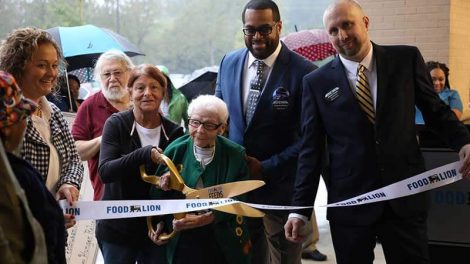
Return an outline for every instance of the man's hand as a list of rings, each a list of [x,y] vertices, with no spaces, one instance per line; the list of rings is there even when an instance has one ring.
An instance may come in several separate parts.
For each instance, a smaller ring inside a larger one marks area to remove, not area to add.
[[[468,180],[470,180],[470,144],[467,144],[463,146],[459,152],[459,157],[462,164],[461,169],[460,167],[459,171],[462,175],[463,179]]]
[[[302,235],[302,231],[303,227],[305,224],[301,219],[294,217],[289,217],[284,227],[285,231],[285,235],[286,239],[292,242],[297,243],[301,243],[305,239],[305,235]]]
[[[251,178],[251,179],[256,180],[262,180],[263,178],[263,170],[261,162],[254,157],[246,155],[245,157],[245,161],[246,161],[250,172]]]

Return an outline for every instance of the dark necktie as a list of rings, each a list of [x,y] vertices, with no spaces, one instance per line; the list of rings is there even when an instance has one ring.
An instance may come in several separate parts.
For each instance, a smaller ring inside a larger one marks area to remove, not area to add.
[[[256,67],[256,73],[255,77],[251,80],[250,84],[250,88],[248,98],[246,116],[246,123],[249,124],[252,118],[254,113],[260,96],[263,88],[264,86],[264,72],[263,72],[265,64],[264,62],[256,59],[254,63]]]
[[[370,89],[370,87],[367,76],[365,74],[365,65],[359,64],[358,68],[356,86],[355,88],[356,92],[356,97],[359,104],[362,109],[365,113],[367,117],[372,124],[375,124],[375,115],[374,106]]]

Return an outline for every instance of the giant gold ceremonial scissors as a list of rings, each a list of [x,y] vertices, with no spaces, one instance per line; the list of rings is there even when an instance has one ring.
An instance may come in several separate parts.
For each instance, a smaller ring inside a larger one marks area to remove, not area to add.
[[[169,169],[170,175],[170,181],[169,185],[170,189],[179,191],[184,195],[186,199],[201,199],[224,198],[229,198],[240,195],[265,185],[264,181],[256,180],[249,180],[220,184],[201,189],[193,189],[185,185],[184,181],[173,161],[161,153],[161,157]],[[253,217],[263,217],[264,213],[256,209],[242,203],[235,203],[211,208],[214,210],[232,214]],[[160,181],[160,176],[148,175],[145,171],[144,166],[140,166],[140,173],[143,180],[154,185],[159,185]],[[167,240],[173,237],[177,233],[173,231],[169,234],[163,234],[158,237],[162,240]],[[147,227],[153,234],[154,230],[151,219],[151,215],[147,219]],[[186,213],[178,213],[174,215],[175,219],[181,219],[185,217]]]

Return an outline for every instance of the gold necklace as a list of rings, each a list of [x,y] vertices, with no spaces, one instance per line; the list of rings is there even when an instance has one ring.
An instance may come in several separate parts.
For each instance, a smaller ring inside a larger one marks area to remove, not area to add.
[[[37,106],[36,111],[34,113],[35,115],[41,118],[42,118],[42,112],[41,107],[42,109],[42,104],[40,100]]]

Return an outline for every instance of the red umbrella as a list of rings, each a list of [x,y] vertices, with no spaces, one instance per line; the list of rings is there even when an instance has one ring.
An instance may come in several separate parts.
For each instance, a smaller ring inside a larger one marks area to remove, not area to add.
[[[282,38],[287,47],[303,56],[309,60],[314,61],[320,61],[325,59],[336,54],[336,51],[329,41],[327,31],[320,29],[313,29],[309,30],[304,30],[297,32],[291,33]]]

